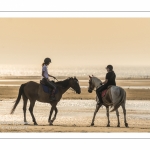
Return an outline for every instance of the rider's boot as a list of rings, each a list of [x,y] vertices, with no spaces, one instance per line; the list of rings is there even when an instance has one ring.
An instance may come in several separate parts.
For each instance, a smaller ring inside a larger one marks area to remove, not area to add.
[[[97,103],[97,105],[103,104],[103,102],[102,97],[100,92],[98,95],[98,99],[99,99]]]
[[[55,95],[55,88],[52,92],[50,99],[50,101],[52,101],[56,100]]]

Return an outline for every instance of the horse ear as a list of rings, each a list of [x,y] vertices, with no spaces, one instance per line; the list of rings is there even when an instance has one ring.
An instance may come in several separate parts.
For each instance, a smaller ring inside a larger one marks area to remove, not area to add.
[[[89,78],[93,78],[90,76],[89,74]]]
[[[95,76],[93,75],[92,75],[93,77]]]

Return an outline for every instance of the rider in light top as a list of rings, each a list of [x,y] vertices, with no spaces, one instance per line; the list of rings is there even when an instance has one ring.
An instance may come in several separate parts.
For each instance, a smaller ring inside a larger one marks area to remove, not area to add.
[[[51,77],[55,79],[57,78],[53,76],[48,74],[48,71],[47,66],[51,63],[51,59],[50,58],[46,58],[45,57],[44,62],[42,65],[42,77],[43,77],[42,81],[48,86],[53,89],[51,97],[51,100],[55,100],[55,95],[56,87],[54,83],[49,80],[49,77]]]
[[[103,103],[102,99],[101,94],[102,91],[108,88],[108,86],[112,85],[116,86],[116,80],[115,82],[116,75],[114,71],[113,70],[113,66],[112,65],[108,65],[106,68],[106,69],[108,73],[107,72],[105,80],[106,81],[102,82],[102,86],[99,87],[96,91],[97,95],[99,99],[98,104]]]

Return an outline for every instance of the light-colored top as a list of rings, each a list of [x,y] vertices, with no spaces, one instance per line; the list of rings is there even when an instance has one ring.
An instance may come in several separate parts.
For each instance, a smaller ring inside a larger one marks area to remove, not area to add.
[[[42,73],[44,70],[44,76],[47,78],[49,78],[47,66],[45,64],[42,68]]]

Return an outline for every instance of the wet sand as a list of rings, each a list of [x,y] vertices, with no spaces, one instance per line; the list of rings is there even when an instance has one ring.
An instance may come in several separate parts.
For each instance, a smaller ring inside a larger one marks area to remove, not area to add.
[[[127,94],[127,99],[130,100],[150,100],[150,79],[120,79],[116,81],[118,86],[120,86],[124,88],[126,90]],[[33,78],[33,77],[27,78],[23,77],[17,78],[13,77],[15,78],[1,78],[0,81],[0,100],[5,100],[14,99],[17,97],[19,88],[21,84],[25,83],[29,81],[34,81],[38,83],[39,83],[40,78],[38,77]],[[68,90],[63,96],[63,99],[95,99],[96,95],[94,90],[92,94],[88,93],[88,78],[79,77],[79,83],[81,87],[82,93],[79,95],[75,94],[72,90]],[[63,78],[58,78],[59,80],[63,80]]]
[[[95,108],[95,104],[96,104],[95,100],[61,100],[58,105],[58,114],[53,126],[49,126],[48,122],[47,122],[50,109],[49,103],[47,104],[36,102],[34,110],[34,114],[37,120],[38,126],[34,126],[29,112],[27,109],[27,118],[29,125],[23,125],[23,121],[22,100],[16,109],[15,113],[12,115],[9,114],[11,109],[13,105],[13,101],[4,101],[0,102],[1,111],[0,116],[0,132],[150,132],[150,101],[136,101],[128,100],[126,105],[127,113],[127,120],[130,128],[126,128],[124,125],[122,109],[119,107],[120,116],[121,128],[116,127],[117,125],[117,120],[115,112],[110,113],[110,122],[111,127],[106,127],[107,121],[106,112],[105,107],[101,108],[97,114],[95,121],[95,126],[93,127],[90,126],[93,115]]]

